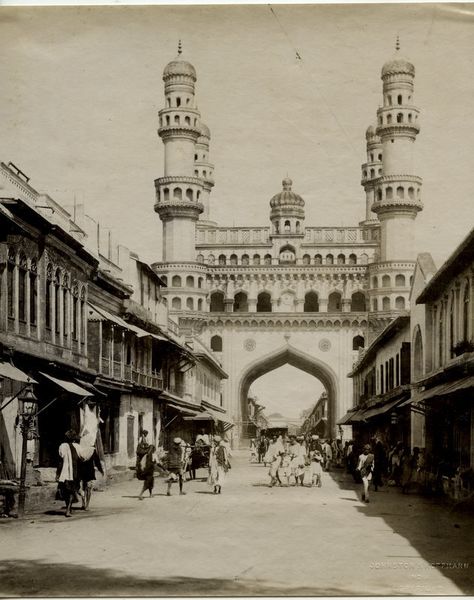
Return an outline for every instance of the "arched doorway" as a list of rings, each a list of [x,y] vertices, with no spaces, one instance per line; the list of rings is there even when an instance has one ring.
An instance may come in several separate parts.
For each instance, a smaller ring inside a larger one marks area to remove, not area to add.
[[[240,420],[242,424],[248,422],[248,408],[247,399],[252,383],[263,375],[284,365],[288,364],[315,377],[323,384],[328,396],[328,429],[331,437],[336,437],[336,411],[338,392],[337,376],[330,367],[318,359],[288,344],[279,350],[263,357],[258,361],[249,366],[242,375],[239,386],[239,398]],[[245,427],[242,427],[240,432],[241,442],[245,443]]]

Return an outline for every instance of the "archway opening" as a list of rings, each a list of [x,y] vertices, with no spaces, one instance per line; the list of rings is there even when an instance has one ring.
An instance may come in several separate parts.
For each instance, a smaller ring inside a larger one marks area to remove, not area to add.
[[[289,429],[298,430],[311,415],[324,392],[325,394],[325,407],[324,420],[318,419],[318,428],[324,427],[323,437],[335,438],[337,434],[336,429],[337,377],[330,367],[313,357],[289,345],[288,346],[252,364],[243,375],[239,386],[240,404],[240,435],[242,444],[246,445],[253,432],[248,398],[253,395],[258,397],[259,403],[265,407],[264,411],[268,419],[281,422],[288,421]],[[310,423],[309,430],[316,430],[316,423]],[[295,386],[295,376],[298,382]]]

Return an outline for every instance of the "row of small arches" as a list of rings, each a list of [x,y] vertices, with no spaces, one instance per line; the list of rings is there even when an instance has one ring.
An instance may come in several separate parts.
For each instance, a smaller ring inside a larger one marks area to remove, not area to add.
[[[225,294],[221,291],[216,291],[211,293],[210,298],[210,312],[225,312]],[[233,308],[233,312],[249,312],[249,304],[247,292],[240,291],[234,295]],[[272,301],[270,293],[263,291],[257,295],[256,312],[272,312]],[[305,294],[303,312],[319,312],[319,297],[316,292],[310,291]],[[350,312],[362,312],[366,311],[366,302],[365,295],[361,292],[355,292],[351,297]],[[342,312],[342,295],[338,292],[332,292],[328,297],[327,312]]]
[[[384,198],[383,190],[385,192],[385,200],[392,200],[394,197],[394,190],[390,185],[382,190],[381,188],[378,188],[377,193],[377,200],[381,202]],[[405,199],[405,188],[402,186],[398,186],[396,189],[396,197],[399,199]],[[415,200],[415,188],[411,186],[407,190],[407,195],[410,200]],[[421,193],[420,188],[417,188],[416,195],[419,197]]]
[[[302,258],[303,265],[308,265],[312,264],[317,265],[346,265],[367,264],[368,260],[368,255],[364,254],[358,259],[357,255],[353,254],[347,256],[343,254],[336,255],[328,254],[325,256],[317,254],[313,257],[306,253]],[[244,254],[239,258],[236,254],[232,254],[228,259],[223,253],[217,257],[217,263],[220,267],[228,264],[233,266],[238,265],[247,266],[252,265],[256,266],[261,265],[272,265],[272,257],[269,253],[263,256],[256,254],[251,258],[249,254]],[[207,264],[215,264],[216,258],[212,253],[207,258]],[[197,262],[204,263],[205,259],[204,254],[197,254]]]
[[[405,122],[404,113],[397,113],[396,116],[388,113],[385,120],[387,125],[391,125],[393,123],[402,124]],[[407,122],[410,123],[417,119],[417,115],[412,115],[412,113],[408,113],[407,118]],[[380,125],[384,124],[382,115],[380,115],[378,120]]]
[[[381,176],[382,174],[382,169],[378,169],[377,175],[375,169],[371,168],[373,169],[370,169],[370,178],[372,179],[376,178],[376,176]],[[367,170],[364,170],[363,173],[363,177],[366,178],[367,178],[368,173]]]
[[[185,287],[192,288],[196,287],[201,288],[203,287],[203,281],[204,281],[203,277],[199,277],[195,278],[194,276],[188,275],[185,279],[178,275],[174,275],[171,279],[171,287],[183,287],[183,280]],[[168,285],[168,278],[165,274],[165,276],[161,276],[166,285]]]
[[[164,122],[165,126],[170,126],[173,124],[179,126],[183,125],[187,126],[191,126],[193,120],[188,116],[184,116],[182,121],[180,115],[174,115],[173,120],[171,120],[171,115],[165,115]],[[194,118],[193,123],[194,126],[197,126],[197,120],[198,119]],[[163,126],[163,119],[164,118],[160,117],[160,126]]]
[[[393,105],[392,95],[388,94],[386,97],[386,105],[391,106]],[[402,106],[403,102],[403,95],[398,93],[397,98],[397,104]],[[411,102],[412,96],[408,94],[407,102]]]
[[[157,194],[158,201],[169,202],[171,198],[174,201],[181,201],[185,200],[191,202],[200,200],[200,190],[194,190],[190,188],[185,189],[183,195],[183,189],[179,187],[176,187],[171,190],[168,188],[163,188],[162,192],[158,191]]]
[[[203,311],[203,301],[200,297],[195,303],[195,299],[191,297],[186,298],[184,303],[180,297],[173,297],[171,302],[171,306],[173,310],[181,310],[185,307],[188,310],[194,310]]]
[[[216,335],[212,336],[210,341],[210,345],[211,349],[215,352],[223,352],[223,341],[221,336],[216,334]],[[353,337],[352,342],[352,350],[356,351],[365,346],[365,341],[363,336],[358,335]]]
[[[396,274],[394,282],[396,287],[406,287],[406,279],[405,275],[401,274]],[[381,287],[388,288],[392,287],[392,279],[390,275],[383,275],[381,279]],[[379,288],[379,279],[377,276],[373,276],[372,281],[372,288]],[[412,285],[413,276],[410,276],[409,280],[409,284]]]
[[[382,297],[381,302],[380,306],[377,298],[372,299],[372,308],[374,312],[380,310],[384,311],[388,311],[392,309],[392,305],[390,297]],[[405,297],[399,296],[395,298],[394,307],[397,310],[406,310],[406,302]]]
[[[175,103],[174,101],[176,107],[179,108],[181,105],[182,102],[180,97],[179,96],[174,98]],[[167,107],[170,108],[172,107],[172,102],[173,98],[168,96],[167,99]],[[190,102],[190,98],[186,98],[186,106],[189,106]]]

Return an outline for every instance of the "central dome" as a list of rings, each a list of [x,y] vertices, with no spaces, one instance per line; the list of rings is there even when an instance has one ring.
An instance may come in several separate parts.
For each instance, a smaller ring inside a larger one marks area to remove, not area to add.
[[[275,195],[271,198],[270,203],[271,208],[276,208],[286,206],[291,206],[304,207],[305,203],[302,197],[296,193],[292,191],[292,180],[289,178],[284,178],[282,182],[283,190],[279,193]]]

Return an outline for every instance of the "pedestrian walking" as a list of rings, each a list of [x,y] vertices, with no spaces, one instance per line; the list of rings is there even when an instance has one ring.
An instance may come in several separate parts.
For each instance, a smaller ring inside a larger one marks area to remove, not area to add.
[[[312,481],[312,485],[318,487],[322,487],[322,475],[323,471],[322,468],[323,456],[319,450],[316,450],[311,453],[311,459]]]
[[[386,474],[387,468],[387,457],[384,446],[381,440],[377,439],[375,443],[374,452],[374,458],[373,481],[374,492],[378,491],[378,488],[383,486],[384,482],[384,478]]]
[[[182,439],[178,437],[173,439],[173,443],[167,455],[166,460],[167,470],[169,474],[167,481],[168,486],[167,491],[167,496],[171,496],[171,487],[174,482],[178,481],[179,485],[179,491],[180,495],[186,495],[183,484],[184,478],[186,457]]]
[[[78,468],[79,492],[82,497],[82,506],[83,510],[87,511],[89,507],[93,489],[94,482],[96,479],[95,473],[96,469],[104,476],[104,470],[96,449],[94,448],[92,455],[88,460],[78,460],[77,470]]]
[[[369,503],[369,486],[372,479],[372,475],[374,464],[374,456],[372,453],[371,445],[365,445],[362,453],[359,457],[357,468],[358,473],[359,472],[362,479],[363,487],[362,501]]]
[[[224,441],[218,436],[214,436],[214,445],[211,451],[209,469],[209,475],[208,482],[214,489],[214,494],[221,494],[223,485],[224,485],[227,473],[230,468],[229,454]]]
[[[250,441],[250,459],[249,459],[251,463],[255,462],[255,461],[257,458],[257,449],[256,442],[254,438],[253,437]]]
[[[55,479],[58,483],[57,498],[65,501],[65,517],[72,517],[72,504],[78,502],[78,497],[80,486],[78,475],[78,456],[76,446],[79,438],[77,433],[73,430],[68,430],[64,436],[65,441],[61,443],[58,450],[60,458]]]
[[[139,500],[143,500],[143,495],[148,490],[150,498],[153,496],[154,481],[155,461],[154,457],[155,446],[149,444],[137,463],[137,478],[143,481],[143,486],[138,498]]]

